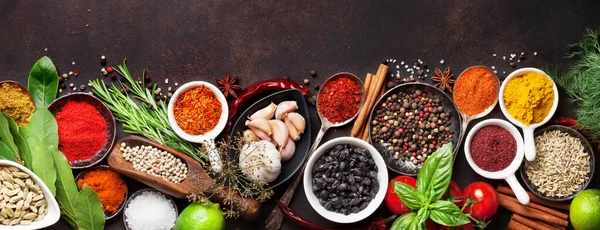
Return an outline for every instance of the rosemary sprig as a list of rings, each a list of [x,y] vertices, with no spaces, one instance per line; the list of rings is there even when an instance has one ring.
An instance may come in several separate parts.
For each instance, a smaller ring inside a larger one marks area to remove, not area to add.
[[[144,136],[159,143],[182,152],[200,162],[205,162],[207,156],[202,152],[200,152],[198,146],[182,139],[171,129],[168,119],[166,102],[162,100],[155,101],[155,91],[157,86],[155,83],[151,90],[144,88],[145,69],[139,83],[131,76],[125,61],[115,69],[128,83],[119,82],[121,90],[114,84],[109,87],[100,79],[90,81],[94,95],[103,100],[108,107],[116,115],[116,119],[122,122],[124,131],[128,133]],[[133,98],[129,97],[129,92],[132,94]],[[135,100],[139,101],[139,105]]]
[[[589,130],[594,137],[600,137],[600,101],[600,53],[599,32],[591,29],[587,29],[581,42],[569,45],[569,51],[567,55],[568,58],[576,58],[577,60],[574,66],[565,74],[560,74],[556,72],[549,72],[556,81],[574,101],[577,106],[575,110],[579,124],[585,129]]]

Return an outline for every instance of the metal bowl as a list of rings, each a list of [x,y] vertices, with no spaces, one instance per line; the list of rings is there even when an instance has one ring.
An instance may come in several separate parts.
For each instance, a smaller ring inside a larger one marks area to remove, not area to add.
[[[78,185],[78,180],[87,173],[93,170],[100,169],[106,169],[114,172],[117,173],[125,185],[127,190],[126,189],[125,196],[123,202],[122,202],[114,213],[106,213],[105,211],[105,219],[108,220],[113,218],[121,212],[124,207],[128,197],[129,191],[128,187],[124,178],[121,174],[111,169],[110,166],[106,165],[97,165],[99,166],[92,167],[85,170],[81,172],[76,176],[75,181]]]
[[[440,104],[450,113],[451,127],[453,134],[452,138],[453,150],[453,156],[455,159],[461,143],[461,116],[458,112],[456,106],[449,96],[436,87],[427,84],[414,82],[416,83],[407,83],[399,85],[387,91],[377,102],[372,109],[368,122],[370,123],[375,116],[376,111],[387,98],[396,93],[403,92],[411,92],[418,89],[432,97],[440,99]],[[371,134],[373,126],[369,124],[369,138],[372,144],[382,155],[388,168],[393,171],[400,174],[414,176],[418,175],[421,167],[401,161],[392,159],[394,153],[378,143],[375,143]]]
[[[572,199],[578,194],[589,186],[595,171],[595,155],[592,147],[585,137],[575,129],[566,126],[558,125],[552,125],[545,128],[536,131],[535,134],[536,137],[543,134],[544,132],[558,130],[565,133],[569,134],[571,136],[581,140],[585,150],[590,156],[590,171],[588,174],[588,179],[579,187],[577,191],[572,194],[568,196],[563,197],[553,196],[547,196],[538,191],[536,186],[531,182],[526,174],[526,166],[525,168],[526,161],[524,161],[520,168],[520,174],[523,181],[527,188],[534,194],[540,198],[545,200],[557,202],[558,201],[567,201]]]
[[[87,93],[71,93],[57,99],[49,105],[48,109],[55,117],[69,101],[84,102],[93,106],[97,109],[101,116],[105,119],[107,128],[106,129],[106,134],[107,134],[105,143],[101,149],[95,154],[95,156],[87,160],[82,160],[70,162],[69,163],[72,169],[81,169],[90,167],[97,164],[106,157],[111,149],[115,139],[116,128],[115,125],[115,120],[111,112],[108,107],[95,97]]]
[[[174,209],[176,214],[176,219],[179,215],[179,212],[176,204],[173,199],[169,196],[155,189],[151,188],[146,188],[137,191],[131,195],[127,201],[124,206],[126,210],[132,200],[136,197],[146,192],[153,192],[155,193],[163,196],[170,201],[171,204]],[[123,218],[123,223],[125,227],[127,230],[131,230],[131,229],[127,223],[127,214],[126,216],[124,211]],[[174,227],[170,229],[174,229],[175,223],[174,221],[173,226]]]

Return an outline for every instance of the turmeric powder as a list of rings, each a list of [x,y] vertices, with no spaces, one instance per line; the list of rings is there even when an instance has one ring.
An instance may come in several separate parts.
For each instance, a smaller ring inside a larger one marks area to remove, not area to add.
[[[97,193],[100,198],[105,214],[115,213],[124,202],[127,191],[127,186],[119,174],[107,168],[101,168],[92,169],[86,172],[78,179],[77,183],[80,188],[85,184]]]
[[[553,106],[555,97],[553,87],[554,83],[543,74],[535,72],[530,72],[523,75],[517,76],[509,80],[505,87],[503,96],[504,103],[510,115],[523,124],[527,126],[542,122],[549,113]]]

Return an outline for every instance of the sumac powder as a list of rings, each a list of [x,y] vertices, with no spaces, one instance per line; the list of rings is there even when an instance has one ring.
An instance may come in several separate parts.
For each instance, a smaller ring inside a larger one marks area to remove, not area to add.
[[[327,82],[322,87],[321,91],[319,92],[317,106],[318,104],[318,110],[322,116],[326,118],[329,122],[338,123],[345,121],[351,118],[356,114],[360,107],[361,95],[361,88],[353,80],[348,77],[343,76],[336,79],[333,79]]]
[[[486,126],[478,130],[472,138],[470,148],[471,156],[476,165],[482,169],[491,172],[501,171],[509,166],[515,157],[517,148],[516,141],[509,131],[501,127],[494,125]]]
[[[105,120],[94,106],[84,102],[80,102],[70,101],[63,107],[61,111],[56,114],[56,119],[58,127],[59,141],[59,150],[63,152],[69,162],[80,160],[87,160],[93,158],[96,154],[105,144],[107,137],[106,129],[107,125]]]

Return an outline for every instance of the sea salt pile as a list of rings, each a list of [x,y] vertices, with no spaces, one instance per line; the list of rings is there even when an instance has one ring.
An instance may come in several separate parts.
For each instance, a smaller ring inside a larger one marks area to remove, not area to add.
[[[126,207],[124,213],[127,226],[132,230],[169,230],[173,228],[177,217],[177,213],[170,200],[164,195],[156,191],[145,191],[132,199]]]

